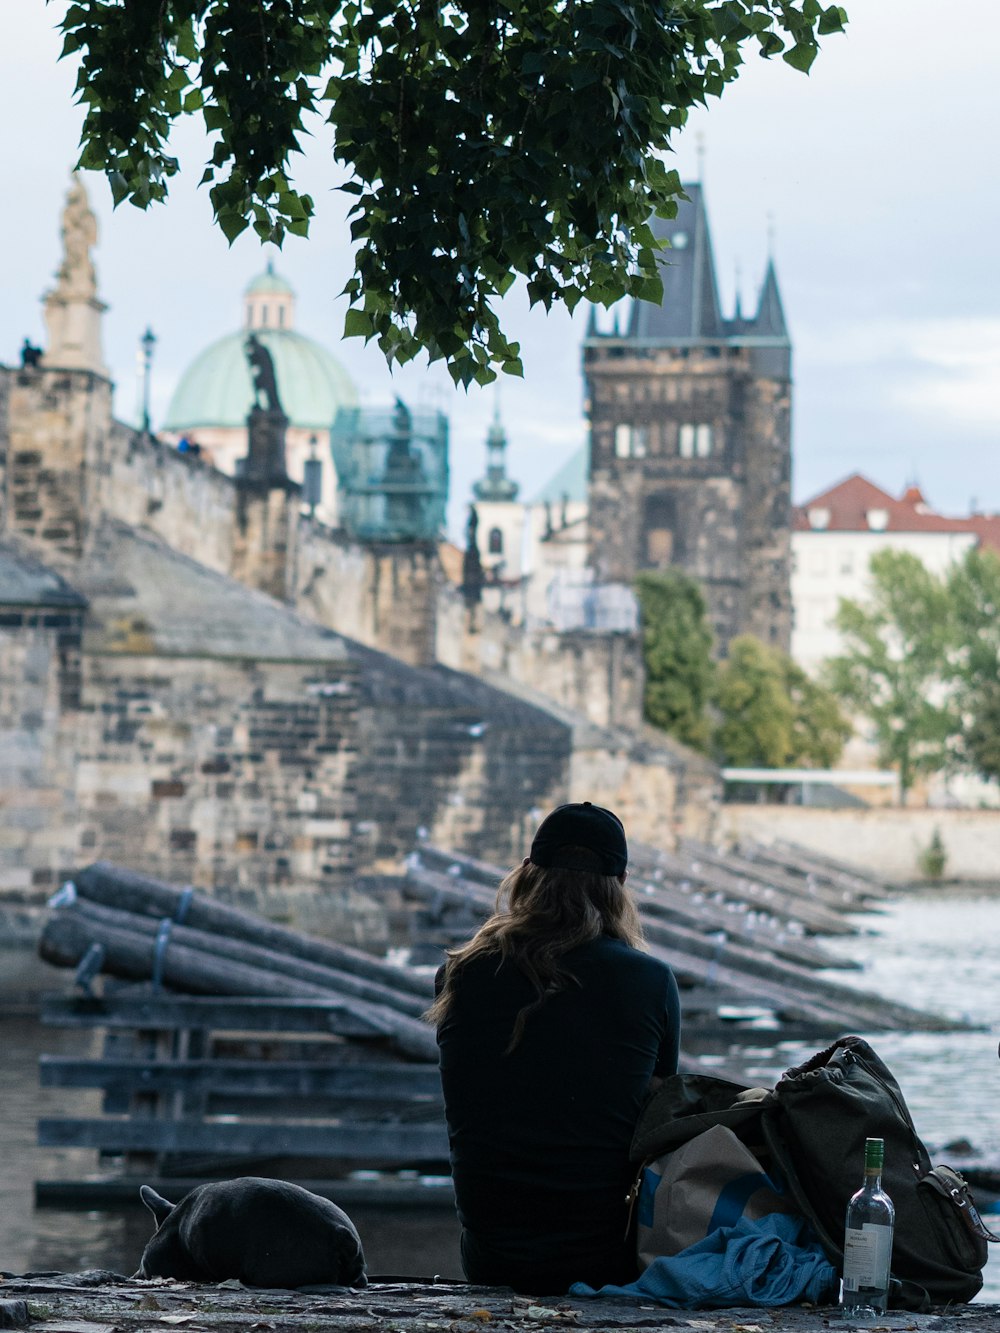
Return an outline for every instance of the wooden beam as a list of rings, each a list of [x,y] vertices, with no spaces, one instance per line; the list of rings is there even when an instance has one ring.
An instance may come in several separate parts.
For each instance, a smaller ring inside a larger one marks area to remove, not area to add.
[[[387,1030],[343,1000],[311,998],[197,997],[182,995],[147,995],[133,993],[110,996],[43,996],[42,1020],[54,1026],[73,1027],[100,1026],[138,1030],[171,1030],[198,1028],[220,1031],[329,1034],[362,1038],[384,1038]]]
[[[153,1062],[134,1059],[84,1059],[43,1055],[39,1059],[40,1084],[44,1087],[90,1088],[158,1092],[207,1092],[220,1095],[323,1097],[364,1100],[391,1100],[401,1103],[441,1104],[440,1078],[436,1066],[412,1064],[336,1064],[208,1059]]]
[[[136,1152],[224,1155],[317,1157],[367,1162],[447,1162],[449,1153],[445,1123],[424,1125],[359,1122],[348,1125],[293,1125],[263,1121],[205,1122],[199,1120],[45,1117],[38,1120],[38,1145],[45,1147],[78,1147],[116,1153]]]

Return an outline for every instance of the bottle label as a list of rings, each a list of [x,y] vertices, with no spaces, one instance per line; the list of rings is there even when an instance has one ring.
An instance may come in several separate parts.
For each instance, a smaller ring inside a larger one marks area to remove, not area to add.
[[[847,1228],[845,1235],[844,1256],[844,1291],[857,1291],[863,1288],[885,1288],[888,1281],[892,1242],[892,1227],[866,1222],[861,1228]]]

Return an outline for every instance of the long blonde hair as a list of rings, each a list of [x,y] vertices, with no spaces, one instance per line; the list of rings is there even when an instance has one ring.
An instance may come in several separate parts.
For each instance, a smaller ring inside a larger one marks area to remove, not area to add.
[[[448,951],[441,991],[424,1017],[438,1029],[452,1010],[459,976],[467,964],[482,956],[498,954],[500,962],[510,962],[528,978],[537,998],[519,1010],[505,1055],[519,1044],[528,1018],[551,995],[575,983],[575,978],[560,966],[561,957],[579,945],[605,935],[638,948],[643,946],[642,928],[633,898],[625,886],[625,877],[610,876],[591,871],[541,867],[526,861],[508,874],[498,888],[495,911],[467,944]]]

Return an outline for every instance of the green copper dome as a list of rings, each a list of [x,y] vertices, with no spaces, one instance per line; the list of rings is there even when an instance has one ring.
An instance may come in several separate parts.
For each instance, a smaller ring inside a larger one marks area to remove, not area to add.
[[[273,264],[269,262],[265,271],[251,282],[244,293],[248,296],[258,294],[274,294],[293,295],[292,289],[286,281],[275,273]]]
[[[162,428],[177,432],[210,427],[243,427],[255,397],[244,344],[251,330],[272,355],[281,403],[293,426],[314,430],[328,430],[339,409],[357,406],[357,393],[349,375],[329,351],[316,342],[293,329],[294,297],[291,287],[270,268],[246,288],[244,328],[209,345],[185,370],[171,400]]]

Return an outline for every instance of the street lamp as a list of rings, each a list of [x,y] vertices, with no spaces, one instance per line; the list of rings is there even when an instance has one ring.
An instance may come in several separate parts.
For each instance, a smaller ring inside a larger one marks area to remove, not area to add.
[[[318,436],[314,434],[310,438],[310,455],[304,462],[303,491],[303,500],[308,509],[310,518],[314,517],[316,509],[320,503],[322,496],[322,460],[317,456]]]
[[[143,432],[147,437],[150,433],[150,389],[151,369],[154,349],[158,339],[148,326],[140,341],[142,352],[143,380],[143,395],[142,424]]]

